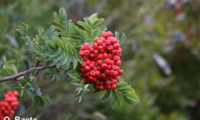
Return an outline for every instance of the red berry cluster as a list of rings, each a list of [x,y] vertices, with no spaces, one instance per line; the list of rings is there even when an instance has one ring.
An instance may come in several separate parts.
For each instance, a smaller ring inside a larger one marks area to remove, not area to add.
[[[5,97],[4,95],[5,100],[0,102],[0,120],[4,120],[5,117],[9,117],[11,120],[13,116],[15,112],[15,111],[17,108],[19,104],[17,97],[19,95],[17,91],[13,91],[12,93],[12,91],[8,91],[5,95]]]
[[[83,44],[80,48],[79,54],[83,59],[85,64],[81,66],[81,68],[82,78],[86,84],[90,83],[94,84],[94,88],[97,89],[102,90],[106,89],[107,90],[116,88],[116,85],[119,80],[119,79],[118,75],[122,75],[123,74],[123,70],[119,69],[119,67],[121,63],[120,59],[122,50],[120,47],[119,41],[114,37],[111,36],[113,36],[112,32],[108,31],[109,32],[102,32],[101,34],[102,38],[97,37],[93,40],[96,42],[91,45],[87,42]]]

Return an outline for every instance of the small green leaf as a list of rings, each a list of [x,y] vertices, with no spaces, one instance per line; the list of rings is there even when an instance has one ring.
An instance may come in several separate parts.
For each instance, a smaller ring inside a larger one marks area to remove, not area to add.
[[[48,56],[52,58],[53,58],[60,54],[60,51],[58,50],[56,51],[54,51],[50,52]]]
[[[54,66],[56,63],[56,61],[50,61],[49,66]]]
[[[67,61],[63,66],[64,69],[66,69],[70,64],[72,58],[73,57],[69,55]]]
[[[125,93],[124,96],[133,101],[134,101],[138,102],[139,100],[138,96],[134,93]]]
[[[61,53],[56,57],[54,61],[59,61],[63,58],[65,54],[63,52]]]
[[[99,36],[100,32],[101,32],[100,27],[95,28],[97,29],[92,30],[92,39],[94,39],[94,38]]]
[[[119,41],[120,38],[119,37],[119,32],[115,31],[115,39],[116,37]]]
[[[31,82],[31,80],[27,74],[24,74],[24,79],[25,77],[26,81]]]
[[[22,97],[24,92],[24,88],[20,87],[16,88],[16,90],[20,93],[20,97]]]
[[[77,57],[74,53],[73,58],[73,68],[74,70],[77,66],[78,60],[77,61]]]
[[[117,82],[117,86],[118,85],[124,82],[124,79],[120,77],[119,76],[119,81]]]
[[[61,20],[60,19],[60,17],[59,16],[55,11],[54,14],[55,19]]]
[[[22,86],[26,86],[27,84],[27,83],[24,79],[20,78],[19,81]]]
[[[133,104],[133,101],[124,96],[122,96],[123,99],[126,104],[131,105]]]
[[[77,79],[75,80],[73,80],[72,79],[71,84],[76,85],[81,85],[81,81]]]
[[[112,102],[112,106],[114,110],[117,106],[118,102],[118,96],[115,90],[112,90],[112,99],[113,97]]]
[[[32,104],[33,107],[36,101],[35,100],[35,96],[31,96]]]
[[[60,78],[60,76],[58,75],[56,75],[56,82],[58,82]]]
[[[95,89],[94,93],[100,92],[100,90],[99,89]]]
[[[24,28],[27,34],[29,27],[27,24],[23,23]]]
[[[52,25],[51,28],[62,32],[66,32],[66,31],[63,27]]]
[[[84,18],[84,20],[86,23],[87,24],[92,27],[92,25],[89,20],[88,18]]]
[[[124,43],[126,39],[126,37],[124,33],[123,34],[119,42],[120,44],[120,45]]]
[[[55,75],[51,75],[50,80],[51,81],[53,81],[54,80],[56,76]]]
[[[104,26],[101,26],[101,32],[106,31],[108,29]]]
[[[44,106],[44,103],[41,97],[40,96],[36,96],[36,98],[37,98],[39,102],[42,107]]]
[[[118,96],[118,101],[119,107],[122,107],[123,105],[124,99],[123,101],[123,96],[119,95]]]
[[[41,26],[38,30],[39,35],[43,35],[44,33],[44,28],[42,27]]]
[[[79,54],[78,56],[78,60],[80,64],[84,65],[84,62],[81,56]]]
[[[94,28],[101,24],[104,20],[105,19],[101,18],[97,20],[92,26],[92,28]]]
[[[91,31],[91,27],[89,25],[82,21],[78,21],[78,23],[77,21],[78,25],[82,26],[84,28],[88,31],[90,32]]]
[[[95,13],[91,15],[88,19],[93,26],[94,22],[96,22],[98,20],[97,15],[97,13]]]
[[[73,70],[70,70],[66,73],[73,79],[81,79],[81,77],[79,73],[80,72],[76,72],[78,71],[71,69]]]
[[[67,64],[66,63],[68,59],[69,58],[67,52],[63,58],[61,65]]]
[[[101,101],[103,104],[108,97],[109,97],[110,93],[111,90],[107,90],[105,94],[101,100]]]
[[[122,82],[124,83],[118,84],[116,86],[117,91],[119,89],[125,89],[126,87],[130,87],[130,85],[126,82]]]
[[[62,21],[66,21],[67,19],[67,15],[66,10],[62,7],[61,9],[60,7],[59,14]]]

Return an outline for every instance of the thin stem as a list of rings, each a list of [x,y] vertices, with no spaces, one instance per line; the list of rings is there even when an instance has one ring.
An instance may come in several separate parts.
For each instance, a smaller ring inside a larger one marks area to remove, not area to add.
[[[0,81],[1,82],[13,80],[15,80],[20,77],[24,75],[24,74],[28,74],[29,73],[33,70],[35,70],[40,71],[51,67],[49,66],[42,66],[40,67],[35,67],[29,70],[24,71],[18,74],[5,77],[6,78],[1,78]],[[52,67],[54,67],[53,65]]]

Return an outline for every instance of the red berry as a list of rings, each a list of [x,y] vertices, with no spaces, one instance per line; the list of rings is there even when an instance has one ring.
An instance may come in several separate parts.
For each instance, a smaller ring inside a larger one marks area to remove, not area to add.
[[[111,45],[110,44],[107,48],[108,51],[112,51],[113,50],[113,46]]]
[[[124,71],[123,73],[123,70],[119,70],[118,73],[119,75],[123,75]]]
[[[114,83],[111,87],[111,89],[116,89],[116,85]]]
[[[107,38],[105,37],[109,37],[108,36],[107,32],[103,31],[101,34],[101,36]]]
[[[102,84],[100,87],[99,85],[99,90],[104,90],[104,86]]]
[[[95,71],[93,69],[91,72],[90,70],[90,75],[95,76]]]
[[[106,63],[102,63],[101,66],[102,69],[106,69],[107,68],[107,64]]]
[[[117,66],[120,66],[121,65],[121,61],[119,60],[117,60],[116,63]]]
[[[111,31],[109,31],[107,32],[108,36],[108,37],[112,37],[113,35]]]

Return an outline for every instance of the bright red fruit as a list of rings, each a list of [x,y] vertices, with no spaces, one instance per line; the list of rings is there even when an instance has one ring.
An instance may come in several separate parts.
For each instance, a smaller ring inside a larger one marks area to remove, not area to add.
[[[111,31],[105,32],[105,31],[101,33],[102,38],[97,37],[93,40],[96,42],[91,45],[87,42],[83,44],[80,48],[79,55],[83,58],[84,62],[84,65],[81,65],[81,68],[82,78],[85,84],[90,84],[88,83],[94,84],[94,89],[105,90],[116,89],[116,85],[119,80],[119,75],[123,75],[123,70],[119,69],[119,67],[121,64],[120,58],[121,56],[122,50],[120,47],[119,41],[114,37]],[[11,98],[10,99],[8,95],[8,101],[15,101],[15,99]],[[13,105],[18,103],[12,103]],[[7,108],[2,108],[5,109]]]

